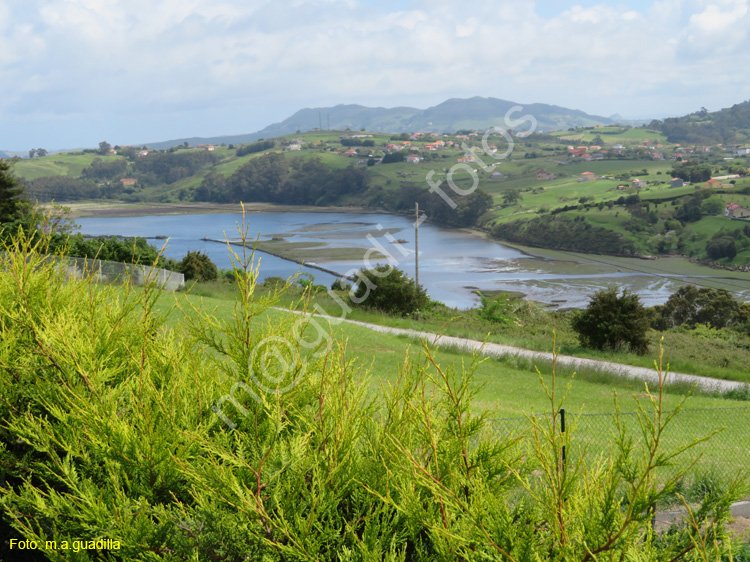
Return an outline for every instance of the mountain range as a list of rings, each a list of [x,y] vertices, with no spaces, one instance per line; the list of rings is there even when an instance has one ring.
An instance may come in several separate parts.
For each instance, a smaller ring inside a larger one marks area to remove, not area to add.
[[[580,110],[538,103],[524,105],[514,102],[495,98],[473,97],[467,99],[453,98],[426,109],[407,107],[368,107],[354,104],[302,109],[283,121],[272,124],[259,131],[250,134],[210,137],[195,137],[145,143],[155,149],[168,148],[186,142],[191,145],[204,144],[238,144],[316,129],[351,130],[363,129],[373,132],[444,132],[465,129],[480,130],[495,126],[508,127],[504,117],[510,109],[518,105],[521,109],[512,113],[510,119],[519,121],[529,114],[537,120],[537,131],[541,132],[583,126],[606,125],[625,121],[617,115],[612,118],[592,115]]]

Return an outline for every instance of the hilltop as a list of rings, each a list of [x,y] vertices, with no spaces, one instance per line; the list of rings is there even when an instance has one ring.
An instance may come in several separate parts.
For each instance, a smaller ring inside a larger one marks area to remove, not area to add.
[[[205,138],[195,137],[148,143],[151,148],[163,149],[182,144],[238,144],[311,130],[361,130],[383,133],[396,133],[417,131],[432,132],[454,132],[464,129],[485,129],[495,126],[505,126],[504,118],[510,108],[522,105],[524,114],[533,116],[537,121],[539,129],[545,131],[567,129],[571,127],[601,125],[614,123],[613,119],[588,114],[583,111],[539,103],[525,104],[495,98],[473,97],[467,99],[453,98],[426,109],[407,107],[384,108],[380,107],[370,107],[354,104],[301,109],[282,122],[272,124],[257,132],[248,134]]]
[[[660,130],[671,143],[700,143],[705,144],[714,143],[747,143],[750,139],[750,100],[744,102],[713,112],[709,112],[704,108],[685,116],[666,119],[662,121],[654,120],[648,126]]]

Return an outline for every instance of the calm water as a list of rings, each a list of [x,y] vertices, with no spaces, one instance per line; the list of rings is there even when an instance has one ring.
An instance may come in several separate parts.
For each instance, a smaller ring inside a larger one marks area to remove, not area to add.
[[[647,305],[662,303],[679,284],[674,281],[648,275],[622,273],[612,267],[569,264],[561,270],[559,262],[550,262],[464,232],[449,230],[424,223],[419,228],[420,256],[420,281],[432,298],[454,307],[467,308],[477,305],[478,299],[471,289],[518,291],[535,300],[566,307],[583,307],[596,289],[611,284],[626,286],[639,293]],[[282,234],[289,242],[318,242],[333,247],[355,246],[373,249],[373,239],[383,246],[380,251],[391,255],[395,265],[413,277],[415,268],[414,251],[414,232],[412,221],[402,217],[379,213],[337,213],[270,212],[249,214],[249,237],[265,239]],[[77,218],[82,233],[91,235],[168,236],[169,241],[151,240],[152,245],[160,247],[166,242],[166,256],[180,260],[188,250],[204,251],[221,268],[231,268],[230,254],[225,244],[201,241],[203,237],[218,239],[237,238],[237,223],[243,219],[240,214],[204,214],[115,218]],[[259,252],[261,278],[272,276],[288,277],[300,271],[312,273],[317,283],[329,286],[337,278],[333,275]],[[322,266],[342,274],[369,265],[386,262],[381,258],[370,263],[347,261],[319,262]],[[368,232],[375,238],[367,239]]]

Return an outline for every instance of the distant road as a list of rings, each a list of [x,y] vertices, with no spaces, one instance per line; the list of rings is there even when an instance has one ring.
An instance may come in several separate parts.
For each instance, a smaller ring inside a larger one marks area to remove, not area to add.
[[[342,321],[379,332],[410,337],[416,339],[424,339],[439,346],[445,346],[492,357],[499,357],[507,355],[513,355],[537,361],[551,361],[551,354],[513,346],[443,335],[415,330],[383,326],[375,324],[323,315],[314,315],[317,317],[330,319],[338,322]],[[576,369],[592,369],[622,377],[642,380],[658,384],[658,375],[654,369],[621,364],[607,361],[558,355],[557,361],[559,365]],[[667,383],[685,383],[709,392],[727,392],[731,390],[739,390],[747,386],[746,383],[716,379],[707,377],[673,372],[669,371]]]

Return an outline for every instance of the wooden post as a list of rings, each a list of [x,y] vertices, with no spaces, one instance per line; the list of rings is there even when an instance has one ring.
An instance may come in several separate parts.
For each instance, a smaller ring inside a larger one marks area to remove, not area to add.
[[[415,225],[415,248],[416,252],[415,257],[415,284],[418,290],[419,286],[419,242],[418,238],[419,220],[419,212],[418,201],[415,204],[415,218],[416,216]]]
[[[563,435],[566,431],[565,409],[561,408],[559,412],[561,421],[561,432]],[[566,462],[566,447],[564,444],[562,447],[562,457],[563,469]]]

